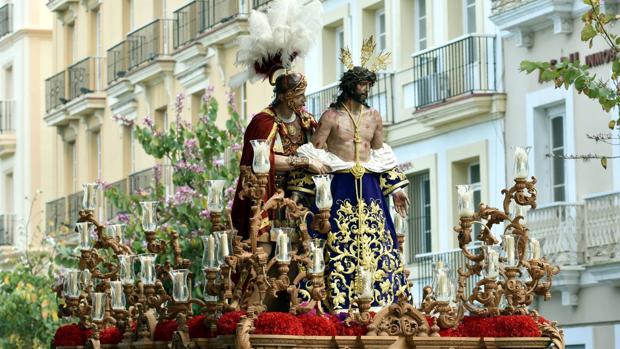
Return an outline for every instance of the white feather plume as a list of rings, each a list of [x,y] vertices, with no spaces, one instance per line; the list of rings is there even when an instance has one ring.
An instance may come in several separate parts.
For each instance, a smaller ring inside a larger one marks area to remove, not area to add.
[[[287,68],[292,67],[291,54],[296,53],[297,57],[304,57],[316,41],[321,27],[321,3],[317,0],[313,0],[308,5],[303,4],[304,0],[275,0],[270,3],[266,13],[253,10],[249,17],[249,35],[239,37],[239,49],[237,56],[236,64],[243,66],[247,69],[251,80],[257,80],[261,76],[257,76],[254,67],[255,62],[263,62],[280,53],[283,65]]]

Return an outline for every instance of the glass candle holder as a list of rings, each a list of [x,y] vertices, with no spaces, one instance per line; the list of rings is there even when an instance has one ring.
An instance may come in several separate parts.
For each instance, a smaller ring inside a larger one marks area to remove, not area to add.
[[[527,222],[527,213],[529,210],[529,206],[524,206],[516,204],[515,203],[514,212],[514,217],[520,216],[524,218],[520,220],[521,224],[526,224]]]
[[[157,218],[157,209],[158,201],[147,201],[145,202],[140,202],[141,207],[142,209],[141,222],[143,230],[149,232],[156,231],[158,223]]]
[[[334,176],[330,174],[324,175],[317,175],[311,176],[315,184],[315,203],[318,209],[329,209],[332,207],[333,201],[331,190],[331,182]]]
[[[105,310],[106,294],[103,292],[95,292],[91,294],[91,301],[92,301],[91,305],[92,307],[91,312],[91,316],[93,321],[102,321],[105,315]]]
[[[211,213],[212,212],[219,213],[223,211],[224,207],[224,197],[223,192],[225,181],[223,180],[208,180],[207,183],[208,194],[207,197],[207,207]]]
[[[226,257],[232,255],[232,242],[234,241],[237,231],[235,230],[226,230],[222,231],[217,231],[213,232],[215,239],[219,241],[217,258],[220,265],[224,264]]]
[[[539,240],[535,238],[530,238],[529,245],[531,252],[531,258],[534,260],[539,260],[541,257],[541,248]]]
[[[265,140],[260,139],[258,140],[251,140],[250,142],[253,149],[253,157],[252,168],[255,173],[260,174],[266,174],[269,172],[271,164],[270,163],[270,149],[271,143]]]
[[[173,291],[173,300],[176,302],[187,302],[189,299],[189,288],[188,283],[189,269],[178,269],[170,271],[170,274],[172,279]]]
[[[156,281],[156,268],[155,264],[156,254],[140,254],[139,257],[141,268],[140,272],[140,276],[141,282],[145,285],[154,285]]]
[[[206,235],[200,236],[203,242],[203,246],[202,267],[205,268],[218,268],[219,266],[218,256],[219,250],[219,242],[213,234],[208,234],[210,235]]]
[[[83,189],[82,208],[83,210],[94,211],[97,207],[97,198],[100,187],[101,187],[99,183],[87,183],[83,185]]]
[[[311,263],[310,267],[311,273],[315,274],[319,274],[324,272],[325,267],[324,256],[324,250],[325,240],[315,238],[310,241],[310,259]]]
[[[130,285],[134,284],[135,278],[134,269],[133,265],[135,256],[133,255],[119,255],[119,278],[123,285]]]
[[[126,305],[126,300],[125,295],[123,289],[123,285],[121,281],[110,281],[111,295],[111,306],[113,310],[124,310]]]
[[[161,168],[162,173],[161,174],[161,179],[163,183],[164,187],[164,192],[165,198],[168,198],[174,196],[174,184],[173,180],[174,172],[174,168],[172,165],[168,164],[164,164]]]
[[[76,226],[79,237],[79,248],[82,250],[91,250],[93,243],[91,237],[91,224],[88,222],[80,222],[75,224]]]
[[[123,243],[124,239],[124,234],[126,226],[125,224],[111,224],[106,227],[106,232],[109,237],[114,239],[115,240],[120,243]]]
[[[85,289],[92,285],[92,276],[91,272],[87,269],[83,269],[81,273],[81,284],[83,289]]]
[[[452,290],[453,288],[449,277],[450,273],[449,269],[442,260],[438,260],[435,265],[435,272],[433,276],[432,286],[435,296],[436,300],[442,302],[449,302],[452,297]]]
[[[290,262],[291,258],[290,254],[292,249],[291,236],[295,230],[294,228],[288,228],[282,227],[280,228],[274,228],[276,235],[276,248],[275,253],[277,261],[282,262]]]
[[[500,254],[500,246],[496,245],[483,245],[484,262],[484,266],[482,269],[481,273],[484,278],[493,280],[496,279],[499,275],[501,265],[499,260]]]
[[[475,210],[474,205],[473,186],[469,185],[457,185],[457,192],[458,196],[457,201],[457,211],[459,217],[473,217]]]
[[[519,236],[511,234],[503,234],[503,242],[502,246],[504,251],[504,255],[506,260],[505,265],[508,267],[514,267],[518,266],[520,260],[518,247],[519,243]]]
[[[529,167],[528,161],[528,157],[531,147],[528,146],[524,147],[516,146],[515,149],[514,174],[515,178],[520,179],[524,179],[528,177]]]
[[[361,282],[361,291],[360,298],[369,299],[373,298],[374,291],[372,275],[373,274],[371,270],[360,266]]]
[[[81,291],[80,287],[80,283],[81,271],[76,269],[68,269],[64,277],[63,290],[63,296],[70,298],[79,298]]]

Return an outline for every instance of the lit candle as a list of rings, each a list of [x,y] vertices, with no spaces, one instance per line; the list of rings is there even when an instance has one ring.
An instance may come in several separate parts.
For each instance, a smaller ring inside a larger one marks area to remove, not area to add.
[[[536,260],[540,259],[541,257],[541,253],[540,244],[538,240],[534,238],[533,238],[530,240],[531,242],[532,258]]]
[[[226,232],[222,232],[220,238],[220,244],[222,251],[222,257],[223,259],[230,254],[229,252],[228,239],[228,235]]]
[[[515,266],[517,261],[515,259],[515,241],[513,236],[508,234],[504,236],[504,248],[506,253],[507,263],[507,264],[511,266]]]
[[[515,149],[515,177],[518,179],[522,179],[527,178],[528,174],[528,155],[529,147],[521,147],[517,146]]]
[[[278,243],[280,247],[279,250],[280,254],[279,256],[279,260],[283,261],[287,261],[289,259],[288,254],[288,237],[286,233],[283,232],[279,234],[278,239]]]
[[[360,297],[363,298],[368,299],[372,299],[373,297],[373,292],[372,273],[368,270],[364,268],[361,268],[362,286],[362,293]]]
[[[457,185],[458,200],[457,204],[459,217],[470,217],[474,215],[473,188],[471,185]]]
[[[214,235],[210,235],[208,239],[208,262],[209,266],[213,266],[215,262],[215,240],[213,236]]]

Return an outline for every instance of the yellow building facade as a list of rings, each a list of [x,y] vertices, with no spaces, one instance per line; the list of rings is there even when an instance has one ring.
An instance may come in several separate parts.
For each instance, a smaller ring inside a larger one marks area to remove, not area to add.
[[[229,93],[233,93],[240,115],[245,118],[265,107],[273,96],[268,82],[248,83],[239,78],[242,69],[234,65],[237,49],[236,38],[248,31],[247,17],[252,9],[263,9],[267,1],[187,0],[143,0],[85,1],[56,0],[48,2],[47,7],[54,14],[52,55],[53,73],[45,80],[46,102],[44,142],[47,146],[42,157],[44,170],[43,183],[46,206],[46,230],[50,232],[70,228],[75,221],[81,204],[82,184],[102,180],[130,192],[152,180],[155,160],[144,152],[132,133],[135,125],[141,125],[145,117],[152,117],[160,130],[176,118],[175,104],[178,95],[184,95],[184,107],[181,117],[188,121],[197,120],[202,97],[209,86],[213,87],[213,95],[221,105],[217,121],[222,125],[227,116],[225,105]],[[108,206],[107,213],[114,211]]]

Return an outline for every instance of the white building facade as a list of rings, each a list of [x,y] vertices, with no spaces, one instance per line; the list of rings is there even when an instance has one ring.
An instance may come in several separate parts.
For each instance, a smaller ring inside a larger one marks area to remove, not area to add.
[[[580,40],[582,26],[581,17],[590,7],[578,0],[512,1],[493,1],[492,19],[502,31],[507,96],[505,123],[507,148],[517,145],[526,145],[534,147],[530,159],[530,172],[537,177],[539,207],[528,214],[529,235],[540,238],[544,254],[561,267],[561,271],[554,283],[552,300],[538,304],[543,315],[558,321],[565,331],[567,348],[580,349],[620,348],[620,246],[620,160],[611,158],[605,171],[597,160],[587,162],[552,158],[546,154],[585,154],[618,155],[620,147],[589,140],[586,135],[610,132],[607,125],[610,119],[618,119],[618,110],[606,114],[597,102],[577,93],[574,89],[555,89],[552,83],[539,84],[537,74],[526,75],[518,70],[521,60],[540,61],[578,60],[590,65],[593,72],[603,79],[610,78],[612,62],[616,55],[611,53],[602,40],[595,40],[591,48]],[[616,1],[606,1],[606,12],[618,14],[620,9]],[[505,173],[510,174],[512,169],[508,165]],[[611,27],[612,32],[617,33],[617,28]],[[507,164],[513,159],[509,154]]]

